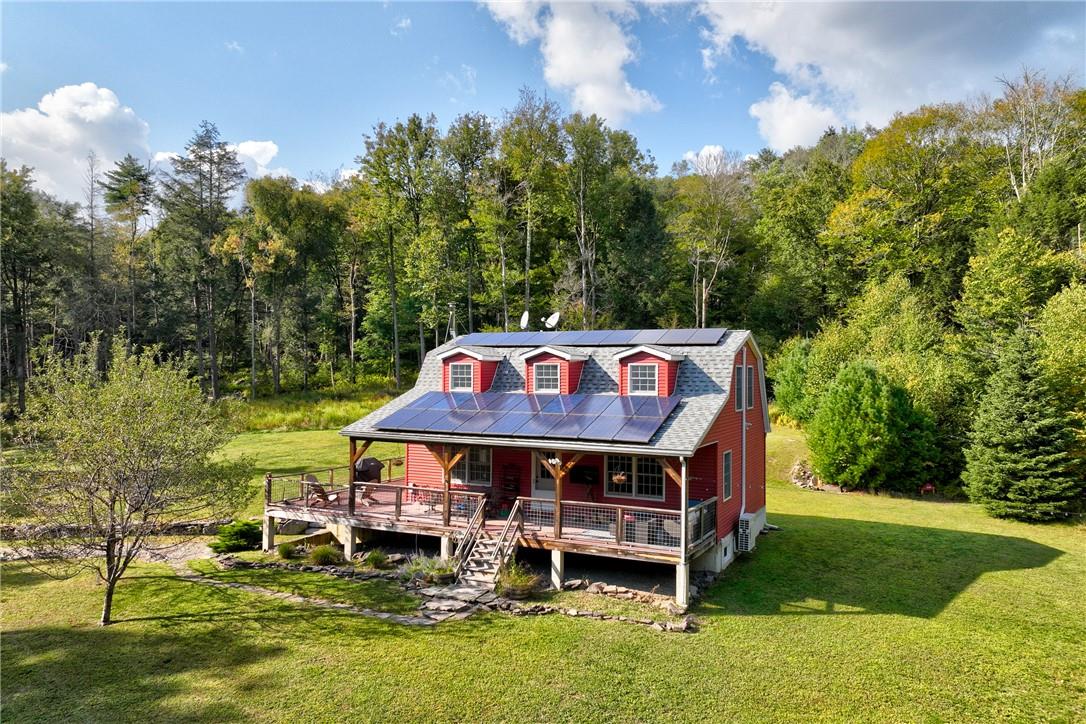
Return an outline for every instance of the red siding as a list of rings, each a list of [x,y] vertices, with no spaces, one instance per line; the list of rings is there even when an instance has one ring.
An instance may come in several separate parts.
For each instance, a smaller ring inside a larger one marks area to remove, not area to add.
[[[556,363],[559,367],[559,382],[561,395],[575,393],[583,363],[579,361],[571,362],[549,353],[542,353],[526,359],[526,392],[530,394],[534,392],[534,373],[533,366],[538,363]],[[575,365],[575,370],[571,369]]]
[[[450,391],[450,364],[455,363],[468,363],[472,365],[473,371],[473,392],[483,392],[489,390],[497,369],[497,361],[480,361],[464,353],[460,353],[449,357],[443,360],[442,377],[442,391],[446,392]]]
[[[718,530],[722,538],[733,530],[738,520],[742,504],[742,411],[735,410],[734,393],[735,387],[734,368],[742,363],[743,350],[739,350],[733,367],[732,394],[706,436],[693,461],[702,476],[714,468],[716,496],[723,498],[723,453],[732,450],[733,497],[717,506]],[[753,366],[756,377],[754,388],[754,406],[747,411],[747,421],[750,425],[747,434],[747,492],[746,511],[753,512],[765,506],[765,429],[760,389],[761,375],[753,349],[748,343],[746,349],[748,366]]]
[[[657,365],[657,385],[660,396],[668,396],[674,393],[679,363],[678,361],[667,361],[647,352],[641,352],[622,359],[619,366],[619,394],[624,395],[629,394],[627,366],[631,363],[639,364],[644,363]]]

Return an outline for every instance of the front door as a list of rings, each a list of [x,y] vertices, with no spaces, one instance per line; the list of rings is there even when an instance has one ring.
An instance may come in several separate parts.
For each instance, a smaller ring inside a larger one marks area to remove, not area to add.
[[[556,483],[554,477],[541,461],[545,459],[555,459],[558,455],[552,451],[535,451],[533,455],[533,471],[531,497],[554,500],[555,496]]]

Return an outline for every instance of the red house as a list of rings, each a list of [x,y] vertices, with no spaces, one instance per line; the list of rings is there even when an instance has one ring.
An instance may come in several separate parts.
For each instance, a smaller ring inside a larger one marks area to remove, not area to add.
[[[333,469],[327,479],[267,476],[264,547],[274,545],[275,519],[300,519],[324,525],[353,553],[358,529],[381,529],[440,536],[442,555],[455,559],[460,579],[492,585],[497,567],[521,546],[551,550],[553,583],[561,585],[566,552],[675,564],[677,601],[686,604],[690,568],[720,571],[740,552],[752,550],[765,521],[765,436],[769,429],[762,357],[751,334],[741,329],[554,331],[550,332],[476,333],[460,337],[428,353],[414,388],[340,432],[350,440],[350,464],[337,480]],[[364,456],[373,441],[403,442],[404,457],[380,462]]]

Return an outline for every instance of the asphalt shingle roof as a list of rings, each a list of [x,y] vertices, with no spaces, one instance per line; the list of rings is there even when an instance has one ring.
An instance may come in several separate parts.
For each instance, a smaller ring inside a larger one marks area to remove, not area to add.
[[[666,350],[685,356],[679,364],[675,392],[683,400],[646,444],[610,443],[562,440],[562,449],[609,450],[631,452],[650,450],[663,454],[692,455],[728,399],[735,355],[752,336],[745,330],[728,330],[716,345],[667,345]],[[375,429],[378,422],[428,392],[441,389],[441,362],[436,356],[459,345],[455,339],[428,353],[414,387],[377,410],[342,429],[340,434],[371,439],[405,440],[463,443],[484,441],[512,446],[554,446],[555,441],[544,438],[535,442],[526,438],[496,438],[445,433],[395,432]],[[577,392],[589,394],[618,394],[618,373],[620,361],[615,359],[616,346],[567,347],[562,350],[585,357]],[[523,393],[525,386],[526,362],[519,355],[538,347],[530,345],[522,347],[472,347],[473,351],[500,358],[490,392]]]

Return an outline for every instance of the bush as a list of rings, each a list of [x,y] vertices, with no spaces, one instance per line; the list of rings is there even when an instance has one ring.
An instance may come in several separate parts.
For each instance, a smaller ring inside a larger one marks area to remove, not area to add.
[[[258,522],[248,521],[237,521],[221,526],[216,539],[208,545],[214,551],[219,554],[248,550],[254,550],[260,547],[262,536],[262,528]]]
[[[810,424],[808,440],[815,472],[823,481],[851,488],[863,488],[871,490],[889,489],[912,492],[930,479],[937,457],[933,443],[934,433],[931,422],[917,411],[905,389],[895,384],[867,363],[853,362],[843,367],[826,391]]]
[[[1056,519],[1080,509],[1086,484],[1072,468],[1074,435],[1070,417],[1042,378],[1036,334],[1023,327],[1017,331],[1000,351],[996,373],[990,379],[978,409],[966,454],[967,466],[963,476],[970,499],[984,506],[990,515],[1033,521]]]
[[[514,559],[505,564],[500,570],[497,581],[498,592],[502,594],[529,592],[537,586],[540,578],[527,566]]]
[[[277,549],[279,557],[285,560],[290,560],[298,558],[300,555],[300,551],[299,547],[296,543],[288,542],[278,544]]]
[[[411,558],[403,568],[403,575],[407,578],[421,577],[428,580],[438,576],[446,576],[455,572],[452,564],[438,557],[416,556]]]
[[[360,560],[365,565],[377,569],[382,569],[388,566],[388,555],[380,549],[375,548],[365,553]]]
[[[808,339],[797,337],[785,343],[770,366],[769,373],[772,380],[774,400],[786,418],[798,421],[807,420],[810,416],[810,402],[805,398],[804,390],[811,345]]]
[[[313,565],[319,565],[323,566],[330,565],[337,565],[344,562],[344,557],[342,551],[330,544],[325,544],[314,547],[310,552],[308,558]]]

